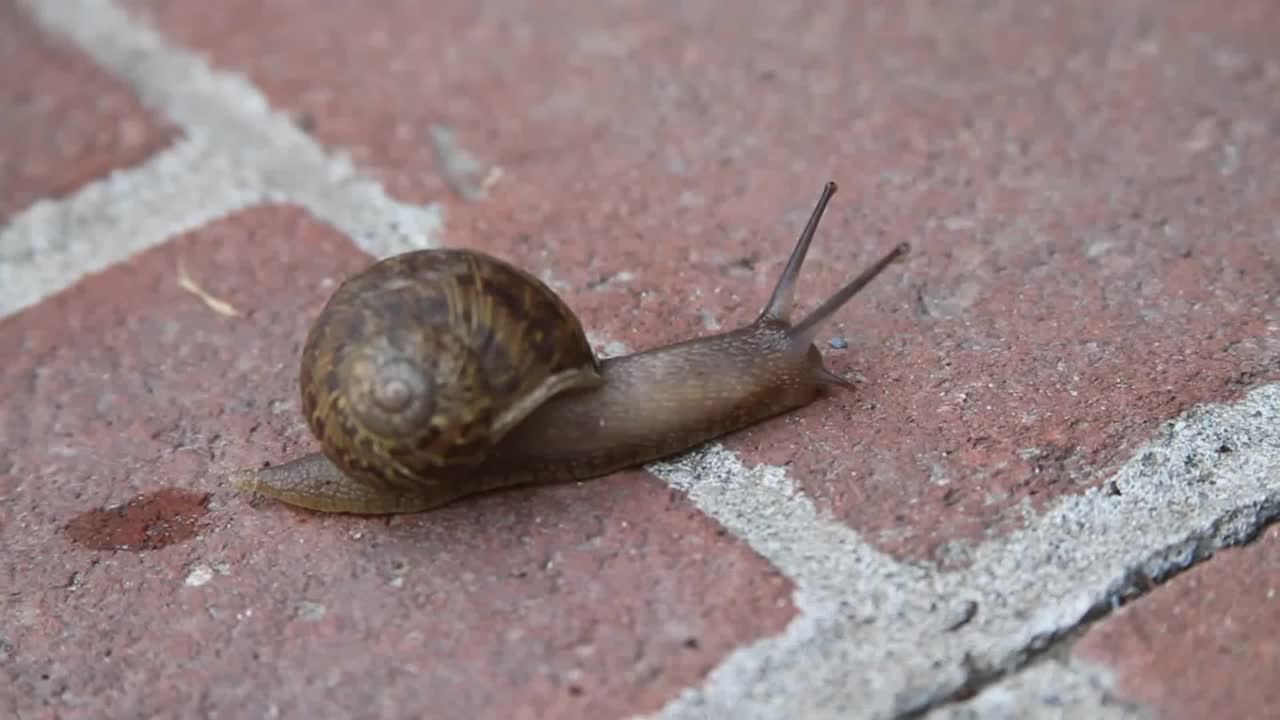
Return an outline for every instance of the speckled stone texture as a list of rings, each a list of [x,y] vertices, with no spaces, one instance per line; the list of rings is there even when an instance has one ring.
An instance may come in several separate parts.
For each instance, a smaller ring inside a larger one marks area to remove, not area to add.
[[[293,208],[268,207],[234,215],[94,276],[24,313],[0,321],[0,336],[19,340],[0,347],[0,429],[7,449],[0,479],[0,573],[7,595],[0,621],[4,710],[26,716],[49,704],[65,718],[199,715],[203,707],[292,717],[374,714],[404,717],[428,707],[440,718],[611,717],[655,709],[741,644],[778,632],[792,615],[789,581],[653,477],[634,471],[592,483],[510,492],[429,514],[388,519],[314,515],[235,492],[224,473],[313,449],[295,399],[296,360],[307,326],[338,279],[369,261],[343,238]],[[228,307],[220,312],[178,284],[183,276]],[[262,708],[264,698],[288,698]]]
[[[822,506],[900,557],[962,567],[972,542],[1016,528],[1027,514],[1102,477],[1160,422],[1200,402],[1229,398],[1280,373],[1280,344],[1264,330],[1278,313],[1280,214],[1280,7],[1270,0],[1227,3],[966,1],[947,3],[653,3],[568,0],[534,6],[499,2],[382,3],[375,14],[356,4],[130,2],[177,40],[246,75],[326,142],[344,147],[406,201],[449,198],[450,242],[502,252],[558,281],[591,328],[636,348],[748,321],[761,306],[825,180],[841,183],[798,295],[809,306],[894,243],[909,239],[915,252],[844,310],[821,339],[846,338],[848,350],[826,350],[836,371],[865,381],[862,389],[738,435],[729,443],[749,460],[785,465]]]
[[[1037,699],[1068,685],[1050,662],[987,679],[995,639],[1075,629],[1082,599],[1044,592],[1018,558],[1101,559],[1082,595],[1103,604],[1148,559],[1118,550],[1132,534],[1150,554],[1180,540],[1177,518],[1088,536],[1067,510],[1029,546],[1006,541],[1044,509],[1102,483],[1167,421],[1204,402],[1234,400],[1280,376],[1280,2],[1149,0],[757,3],[597,0],[317,3],[300,0],[119,0],[160,32],[155,38],[96,2],[41,15],[95,52],[109,72],[0,2],[0,264],[46,278],[0,324],[0,715],[30,718],[248,715],[266,717],[620,718],[656,710],[719,668],[718,699],[748,688],[747,707],[828,701],[856,666],[877,707],[957,700],[941,683],[1034,680]],[[839,182],[796,294],[803,312],[900,241],[913,250],[838,314],[817,339],[830,367],[860,385],[725,439],[735,478],[659,479],[638,470],[584,483],[503,492],[421,515],[373,518],[309,514],[233,491],[224,474],[315,449],[298,410],[295,368],[307,326],[338,281],[371,260],[351,242],[412,218],[384,247],[415,235],[502,255],[549,281],[608,353],[639,349],[749,322],[766,300],[825,181]],[[1116,689],[1088,673],[1089,702],[1121,697],[1171,717],[1254,716],[1274,704],[1274,529],[1252,547],[1224,552],[1090,628],[1070,651],[1117,674]],[[917,603],[956,611],[957,625],[901,653],[904,625],[921,634]],[[87,183],[158,158],[163,171],[135,174],[89,204],[55,203]],[[983,557],[1005,558],[980,607],[937,589],[963,586]],[[110,266],[85,278],[67,258],[93,245]],[[176,196],[143,192],[195,167]],[[211,78],[185,51],[249,82]],[[258,205],[206,225],[222,212],[284,197],[306,206]],[[738,518],[765,497],[787,506]],[[5,225],[42,197],[56,205]],[[183,152],[163,152],[185,130]]]
[[[123,82],[103,72],[66,43],[41,33],[13,1],[0,1],[0,121],[0,227],[17,211],[40,199],[56,199],[113,170],[136,163],[171,142],[176,132],[170,125],[144,109]],[[0,262],[8,250],[0,247]]]
[[[1238,718],[1264,717],[1280,704],[1280,564],[1280,527],[1273,526],[1251,545],[1222,551],[1213,561],[1197,567],[1150,592],[1089,629],[1073,650],[1079,657],[1111,667],[1118,677],[1118,689],[1131,699],[1157,709],[1164,720],[1198,720],[1211,717]]]

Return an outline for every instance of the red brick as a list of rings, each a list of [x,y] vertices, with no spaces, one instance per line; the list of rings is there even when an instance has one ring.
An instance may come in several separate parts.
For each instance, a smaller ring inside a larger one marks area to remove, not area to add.
[[[1035,507],[1100,479],[1160,422],[1199,402],[1226,399],[1280,374],[1274,330],[1280,173],[1280,51],[1274,42],[1280,7],[1268,0],[1215,5],[1161,2],[1041,4],[1012,1],[892,5],[863,11],[840,1],[755,5],[559,2],[521,7],[504,3],[436,2],[428,19],[417,3],[337,4],[134,0],[173,36],[210,54],[218,65],[246,73],[278,104],[312,120],[317,139],[346,148],[404,200],[449,200],[449,242],[499,251],[557,278],[590,327],[639,348],[703,332],[705,316],[729,325],[750,319],[764,300],[825,179],[841,182],[799,295],[810,304],[898,240],[912,240],[916,252],[845,310],[824,337],[848,336],[848,351],[825,350],[836,370],[866,378],[865,387],[734,437],[730,443],[750,460],[784,464],[820,504],[894,553],[927,558],[949,541],[999,534],[1021,522],[1024,503]],[[433,124],[453,128],[461,148],[504,173],[483,201],[469,202],[451,192],[430,140]]]
[[[1280,550],[1280,526],[1273,526],[1251,545],[1222,551],[1215,557],[1160,586],[1094,625],[1073,649],[1084,659],[1109,665],[1117,675],[1118,690],[1130,699],[1155,707],[1166,720],[1197,720],[1210,717],[1251,718],[1269,716],[1265,709],[1280,706]]]
[[[45,34],[12,2],[0,3],[0,108],[0,214],[0,227],[6,223],[10,215],[41,199],[66,195],[86,183],[104,176],[113,170],[134,165],[172,141],[175,129],[142,107],[125,84],[100,70],[88,57],[63,40]]]
[[[0,347],[0,432],[7,455],[0,477],[0,575],[6,587],[0,634],[18,712],[54,707],[65,717],[266,713],[269,705],[292,717],[349,714],[403,717],[430,708],[443,717],[610,717],[655,709],[743,643],[778,632],[794,613],[787,580],[654,478],[636,471],[589,483],[501,493],[431,513],[385,519],[310,514],[234,492],[223,476],[233,468],[280,460],[315,447],[298,414],[294,375],[305,329],[336,281],[369,260],[336,233],[293,208],[257,208],[203,228],[91,277],[0,324],[0,336],[17,340]],[[240,317],[219,314],[177,284],[181,266],[200,287],[240,311]],[[143,552],[91,549],[123,545],[153,548]]]

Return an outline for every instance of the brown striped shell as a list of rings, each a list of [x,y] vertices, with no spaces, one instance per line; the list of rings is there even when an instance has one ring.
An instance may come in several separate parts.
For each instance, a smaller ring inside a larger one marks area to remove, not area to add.
[[[439,249],[409,252],[384,259],[345,281],[334,293],[311,328],[303,349],[300,380],[304,416],[329,459],[350,477],[374,487],[412,489],[431,484],[441,471],[483,461],[489,447],[545,400],[565,390],[600,385],[599,363],[576,316],[548,285],[505,261],[471,250]]]

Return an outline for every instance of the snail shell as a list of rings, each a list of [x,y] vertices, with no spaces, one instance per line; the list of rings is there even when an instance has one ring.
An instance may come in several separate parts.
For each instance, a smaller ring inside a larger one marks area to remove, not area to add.
[[[433,481],[442,468],[480,464],[491,446],[544,401],[565,390],[600,385],[600,364],[577,317],[553,290],[533,275],[503,260],[475,251],[439,249],[416,251],[384,259],[343,283],[333,294],[310,329],[302,354],[300,381],[303,413],[329,460],[350,477],[373,488],[412,492]]]

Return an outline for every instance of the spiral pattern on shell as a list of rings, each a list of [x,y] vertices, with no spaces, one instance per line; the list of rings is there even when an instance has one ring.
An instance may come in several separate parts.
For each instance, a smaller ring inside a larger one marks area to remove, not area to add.
[[[548,398],[565,390],[599,384],[599,363],[576,316],[553,290],[532,275],[504,261],[476,251],[439,249],[410,252],[384,259],[345,281],[329,299],[310,331],[303,349],[300,378],[303,411],[326,456],[349,476],[373,487],[411,490],[430,483],[448,469],[478,464],[499,436]]]

